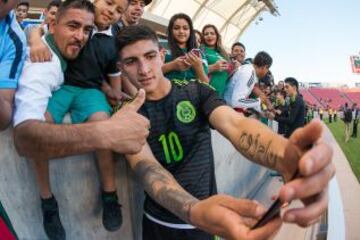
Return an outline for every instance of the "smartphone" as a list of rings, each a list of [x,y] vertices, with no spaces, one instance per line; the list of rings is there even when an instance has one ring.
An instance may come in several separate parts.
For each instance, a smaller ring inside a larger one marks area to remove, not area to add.
[[[193,49],[190,51],[199,57],[201,57],[201,50],[199,49]]]
[[[279,216],[280,216],[280,212],[282,207],[284,204],[287,205],[291,203],[282,203],[278,197],[277,199],[270,207],[267,211],[257,223],[251,228],[252,230],[258,228],[259,228],[265,225],[273,219]],[[298,169],[293,176],[290,181],[300,176]]]
[[[268,210],[258,222],[251,228],[252,230],[258,228],[259,228],[265,225],[269,222],[276,217],[280,216],[280,209],[281,211],[282,204],[279,198],[271,205],[271,206]]]

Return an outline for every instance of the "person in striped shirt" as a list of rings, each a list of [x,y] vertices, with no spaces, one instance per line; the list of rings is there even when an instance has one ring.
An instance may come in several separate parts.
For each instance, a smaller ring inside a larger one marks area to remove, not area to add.
[[[261,102],[266,103],[267,109],[271,110],[273,108],[270,102],[265,94],[260,90],[259,86],[259,80],[267,75],[272,64],[272,58],[268,53],[264,52],[259,52],[255,57],[252,64],[245,64],[239,67],[233,75],[230,80],[227,86],[224,97],[225,101],[232,107],[238,111],[244,112],[251,107],[259,112],[261,111]],[[253,94],[255,98],[249,96]]]

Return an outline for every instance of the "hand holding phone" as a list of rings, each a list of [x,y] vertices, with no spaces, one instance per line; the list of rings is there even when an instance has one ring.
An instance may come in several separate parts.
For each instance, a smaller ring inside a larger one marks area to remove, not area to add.
[[[285,206],[287,206],[291,203],[282,203],[278,197],[277,200],[272,204],[268,210],[262,217],[251,229],[254,229],[259,228],[265,225],[269,222],[276,217],[280,216],[280,212],[282,207]],[[297,170],[290,181],[296,179],[294,178],[298,178],[300,175],[298,170]]]
[[[201,50],[199,49],[193,49],[190,51],[198,57],[201,57]]]

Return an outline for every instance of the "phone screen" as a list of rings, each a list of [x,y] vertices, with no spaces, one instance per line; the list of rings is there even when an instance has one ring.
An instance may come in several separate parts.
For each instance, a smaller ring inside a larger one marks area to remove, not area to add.
[[[192,49],[191,52],[192,52],[199,57],[201,57],[201,50],[199,49]]]
[[[276,217],[280,215],[280,211],[282,206],[280,199],[277,199],[270,207],[266,213],[263,216],[251,229],[254,229],[259,228],[263,226],[270,221]]]

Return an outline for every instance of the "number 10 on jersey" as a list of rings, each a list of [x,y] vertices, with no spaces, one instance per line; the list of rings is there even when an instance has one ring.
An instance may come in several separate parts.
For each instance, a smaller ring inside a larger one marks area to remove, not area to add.
[[[171,132],[168,134],[162,134],[159,139],[162,145],[165,156],[166,162],[169,165],[172,161],[177,162],[181,161],[183,157],[183,149],[180,141],[178,136],[175,132]]]

